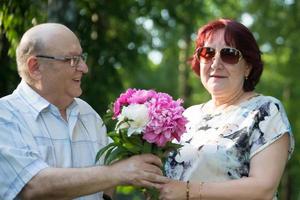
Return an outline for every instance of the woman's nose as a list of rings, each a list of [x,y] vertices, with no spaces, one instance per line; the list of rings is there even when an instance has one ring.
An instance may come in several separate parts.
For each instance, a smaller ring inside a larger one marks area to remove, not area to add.
[[[214,54],[216,55],[212,58],[212,62],[211,67],[212,69],[216,69],[222,67],[223,64],[221,59],[220,54],[216,53],[218,54]]]

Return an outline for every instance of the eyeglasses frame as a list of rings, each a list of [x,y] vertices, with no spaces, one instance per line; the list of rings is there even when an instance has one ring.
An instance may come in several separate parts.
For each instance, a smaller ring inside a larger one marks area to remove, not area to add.
[[[41,55],[37,55],[35,56],[39,58],[50,59],[59,61],[68,62],[66,61],[71,61],[71,64],[70,62],[72,68],[73,67],[77,67],[79,63],[81,58],[86,64],[88,54],[87,53],[83,53],[79,55],[69,56],[55,56]],[[72,63],[76,63],[74,64],[72,64]],[[74,60],[75,58],[75,62]]]
[[[241,51],[233,47],[224,47],[222,48],[217,52],[221,52],[222,49],[232,49],[236,50],[239,54],[239,58],[237,62],[233,64],[236,64],[240,62],[240,61],[243,57],[243,55]],[[195,56],[198,61],[201,62],[200,60],[200,56],[198,56],[198,51],[203,48],[211,48],[215,50],[216,52],[216,49],[212,47],[208,47],[202,46],[204,47],[198,47],[195,51]],[[217,53],[215,53],[214,57],[211,58],[214,58],[216,54]],[[222,62],[224,62],[222,58],[221,57]],[[230,63],[225,62],[225,63],[230,64]],[[211,59],[210,63],[212,61]]]

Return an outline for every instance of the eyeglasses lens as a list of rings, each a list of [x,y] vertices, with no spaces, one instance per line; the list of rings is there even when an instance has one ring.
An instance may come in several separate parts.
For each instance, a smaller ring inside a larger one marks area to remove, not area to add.
[[[240,54],[238,50],[231,48],[224,48],[220,51],[221,57],[221,59],[226,63],[230,64],[234,64],[238,63],[240,58]]]
[[[71,59],[71,66],[75,66],[79,65],[80,60],[82,59],[84,63],[85,62],[87,61],[87,55],[85,52],[84,54],[77,56],[73,56]]]
[[[211,60],[215,55],[215,49],[207,47],[203,47],[203,48],[198,49],[197,56],[199,60],[200,61],[204,61],[202,62],[207,63],[211,61]]]
[[[71,66],[77,66],[79,64],[80,58],[81,57],[75,56],[73,58],[72,56],[71,62]]]
[[[228,64],[235,64],[239,62],[241,56],[240,52],[236,49],[232,48],[222,48],[220,52],[220,56],[223,62],[227,63]],[[197,50],[197,57],[200,62],[207,63],[211,62],[216,53],[216,51],[214,48],[208,47],[202,47]]]

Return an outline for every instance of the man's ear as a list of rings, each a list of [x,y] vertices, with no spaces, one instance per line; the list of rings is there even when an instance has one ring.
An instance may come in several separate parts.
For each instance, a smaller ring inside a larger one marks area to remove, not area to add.
[[[34,56],[30,56],[27,60],[28,74],[30,75],[31,79],[36,80],[37,80],[41,79],[41,75],[40,66],[36,57]]]

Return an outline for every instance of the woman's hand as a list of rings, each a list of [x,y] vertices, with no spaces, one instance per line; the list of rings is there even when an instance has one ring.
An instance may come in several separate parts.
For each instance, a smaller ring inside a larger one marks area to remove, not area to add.
[[[161,184],[159,200],[182,200],[187,198],[186,196],[187,186],[186,182],[174,180],[170,180],[168,183],[162,184]]]

